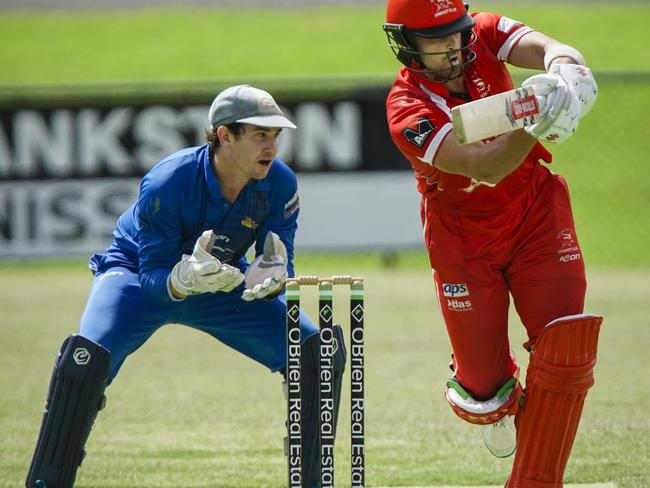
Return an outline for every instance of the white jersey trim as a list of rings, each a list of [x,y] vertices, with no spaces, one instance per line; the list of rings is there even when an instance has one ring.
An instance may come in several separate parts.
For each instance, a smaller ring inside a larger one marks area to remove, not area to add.
[[[451,109],[447,105],[446,100],[442,97],[429,90],[424,86],[420,83],[420,87],[430,98],[440,109],[444,111],[451,121]]]
[[[504,43],[497,54],[497,59],[506,63],[512,49],[516,44],[524,35],[529,33],[533,31],[533,29],[529,27],[522,27],[514,32]]]
[[[522,24],[521,22],[517,21],[506,16],[502,16],[499,21],[497,27],[498,30],[504,33],[509,33],[513,28]]]
[[[432,162],[438,150],[441,143],[447,135],[452,129],[452,124],[449,122],[444,125],[441,128],[436,134],[429,144],[423,157],[417,157],[422,161],[428,164],[433,164]]]
[[[432,164],[432,162],[444,137],[452,130],[452,124],[449,122],[441,127],[429,144],[423,157],[417,157],[422,161],[428,164]],[[451,122],[451,110],[447,105],[446,99],[434,93],[421,84],[419,84],[420,88],[427,94],[433,103],[445,113]]]

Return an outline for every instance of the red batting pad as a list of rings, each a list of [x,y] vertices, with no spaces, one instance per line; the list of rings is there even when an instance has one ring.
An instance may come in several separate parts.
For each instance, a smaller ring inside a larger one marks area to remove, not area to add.
[[[517,417],[517,448],[511,474],[506,484],[506,488],[562,488],[564,472],[571,450],[579,423],[584,402],[588,390],[593,384],[593,368],[596,362],[598,335],[603,318],[592,315],[577,315],[554,320],[543,329],[534,347],[527,373],[525,399],[524,404]]]

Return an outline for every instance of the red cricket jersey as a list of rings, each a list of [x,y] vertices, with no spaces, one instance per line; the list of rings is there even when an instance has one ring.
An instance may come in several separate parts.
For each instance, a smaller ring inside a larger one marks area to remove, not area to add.
[[[387,99],[387,116],[392,139],[411,164],[418,180],[418,189],[428,203],[452,211],[473,215],[490,214],[503,208],[527,187],[535,168],[540,164],[540,160],[550,163],[553,156],[538,142],[519,167],[494,186],[464,176],[447,173],[436,168],[432,163],[441,144],[452,129],[450,108],[467,102],[452,95],[441,82],[433,82],[403,67],[400,71]],[[477,55],[475,61],[467,67],[464,76],[464,84],[472,100],[514,89],[511,77],[505,66],[511,49],[531,28],[506,17],[490,13],[473,13],[477,41],[473,48]]]

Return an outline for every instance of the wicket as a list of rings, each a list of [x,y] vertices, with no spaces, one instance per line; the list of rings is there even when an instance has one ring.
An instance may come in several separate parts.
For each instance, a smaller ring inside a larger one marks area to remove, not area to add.
[[[364,365],[364,286],[363,279],[349,276],[334,276],[330,278],[321,278],[314,276],[301,276],[288,279],[286,284],[287,312],[287,344],[288,434],[288,479],[290,488],[301,488],[302,482],[301,463],[301,388],[300,384],[301,372],[300,361],[301,349],[300,326],[300,285],[318,285],[320,342],[319,383],[320,399],[319,403],[321,466],[321,488],[334,488],[334,416],[332,359],[335,349],[333,330],[333,285],[350,285],[350,333],[349,358],[351,382],[351,488],[365,488]]]

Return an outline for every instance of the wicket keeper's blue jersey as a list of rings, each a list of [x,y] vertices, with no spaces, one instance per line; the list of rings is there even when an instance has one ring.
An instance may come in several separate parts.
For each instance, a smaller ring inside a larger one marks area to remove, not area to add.
[[[145,294],[159,301],[171,302],[167,286],[167,279],[173,267],[181,258],[182,254],[191,254],[196,240],[205,230],[212,229],[217,237],[211,253],[221,261],[235,266],[244,271],[247,266],[245,255],[251,245],[256,242],[256,256],[262,253],[264,239],[269,230],[277,233],[287,248],[289,276],[293,276],[293,251],[299,204],[296,177],[290,168],[278,158],[274,160],[266,177],[261,180],[251,180],[240,193],[235,202],[231,203],[224,198],[212,167],[211,154],[207,145],[180,150],[159,163],[147,173],[141,182],[138,200],[120,216],[113,234],[114,241],[104,252],[93,255],[89,264],[93,272],[115,266],[121,266],[138,273],[141,286]]]

